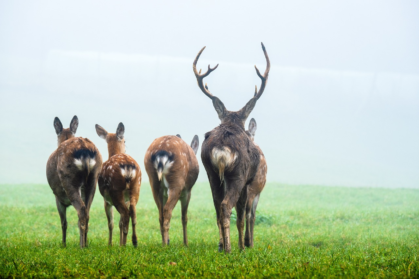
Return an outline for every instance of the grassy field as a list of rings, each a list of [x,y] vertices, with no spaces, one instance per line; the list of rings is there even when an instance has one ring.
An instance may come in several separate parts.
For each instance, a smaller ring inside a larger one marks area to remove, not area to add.
[[[189,248],[182,246],[182,230],[179,205],[175,208],[171,224],[169,247],[162,247],[158,221],[158,213],[148,184],[144,182],[137,207],[139,244],[137,249],[133,247],[129,235],[127,247],[118,247],[119,227],[114,228],[114,247],[107,247],[108,228],[101,195],[97,190],[91,213],[89,232],[89,247],[82,250],[78,248],[78,234],[76,213],[72,207],[68,211],[69,222],[66,248],[61,247],[61,227],[53,195],[48,185],[0,185],[0,277],[102,277],[277,277],[419,277],[419,190],[407,189],[378,189],[311,186],[291,186],[273,183],[267,185],[259,203],[257,225],[255,229],[255,248],[240,252],[237,246],[237,231],[232,223],[232,253],[228,255],[217,252],[218,233],[209,185],[201,182],[194,186],[189,212]],[[120,217],[116,214],[116,223]]]

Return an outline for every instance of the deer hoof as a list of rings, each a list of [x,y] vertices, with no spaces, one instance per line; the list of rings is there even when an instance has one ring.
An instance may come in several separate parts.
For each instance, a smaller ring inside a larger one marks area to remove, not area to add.
[[[224,244],[220,243],[218,245],[218,251],[221,252],[223,251],[223,245]]]

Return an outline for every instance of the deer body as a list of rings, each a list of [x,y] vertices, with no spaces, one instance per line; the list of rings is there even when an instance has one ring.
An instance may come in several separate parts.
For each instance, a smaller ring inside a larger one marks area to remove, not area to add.
[[[109,234],[108,245],[112,246],[112,236],[114,224],[113,219],[113,205],[121,215],[119,224],[120,232],[120,246],[126,245],[130,217],[131,219],[133,232],[132,237],[133,246],[137,247],[136,222],[136,207],[139,197],[141,182],[141,171],[139,166],[133,158],[125,153],[124,125],[120,123],[115,134],[106,132],[101,126],[96,125],[96,130],[99,136],[107,141],[109,154],[109,159],[103,165],[99,177],[99,190],[104,199],[104,206],[108,221]]]
[[[265,88],[270,68],[270,62],[265,48],[262,43],[262,47],[267,63],[267,67],[263,76],[255,66],[258,75],[262,81],[259,91],[256,88],[254,96],[242,109],[236,112],[227,110],[219,98],[211,94],[207,85],[203,83],[203,79],[218,67],[218,65],[212,68],[208,65],[208,70],[204,73],[198,72],[196,68],[197,62],[205,47],[199,52],[193,63],[193,68],[199,87],[206,96],[210,98],[221,122],[219,126],[205,134],[205,138],[202,145],[201,155],[202,161],[208,176],[212,192],[214,204],[216,211],[220,237],[219,244],[219,251],[223,250],[228,253],[231,251],[230,230],[230,219],[232,208],[235,207],[237,212],[237,227],[239,234],[239,248],[244,249],[245,243],[243,234],[245,213],[248,202],[248,190],[257,176],[262,154],[253,142],[252,138],[245,131],[244,124],[247,118],[253,109]]]
[[[183,236],[184,244],[188,246],[187,233],[187,211],[191,195],[191,190],[197,179],[199,171],[199,167],[197,159],[195,155],[199,144],[197,135],[195,136],[190,146],[178,136],[164,136],[154,140],[147,151],[144,160],[145,167],[149,178],[151,187],[155,201],[159,211],[159,219],[163,245],[169,244],[169,237],[168,233],[173,209],[178,201],[181,200],[182,214]]]
[[[245,246],[249,247],[253,247],[254,241],[253,243],[254,237],[253,233],[256,215],[256,209],[260,198],[260,194],[264,188],[266,183],[267,167],[267,163],[264,155],[262,151],[259,146],[255,144],[256,147],[260,155],[259,165],[254,178],[247,188],[246,218]],[[252,118],[249,124],[249,128],[246,132],[250,137],[253,141],[255,136],[256,126],[256,121]]]
[[[78,124],[78,120],[75,115],[70,125],[70,129],[63,129],[59,119],[55,117],[54,124],[58,137],[58,148],[50,156],[47,163],[46,173],[48,182],[56,198],[56,204],[60,216],[62,229],[62,239],[63,245],[66,245],[66,235],[67,225],[66,210],[68,206],[73,205],[77,212],[79,219],[78,225],[80,232],[80,248],[87,246],[87,238],[89,215],[90,208],[95,193],[98,176],[102,163],[102,159],[100,153],[93,143],[89,139],[78,137],[74,137]]]
[[[230,216],[233,207],[236,207],[237,213],[237,225],[239,232],[239,239],[243,240],[244,216],[245,208],[247,200],[247,190],[246,186],[253,180],[257,172],[260,158],[260,153],[243,129],[239,129],[221,125],[205,135],[205,139],[202,145],[201,157],[204,166],[207,172],[210,183],[217,215],[220,237],[219,249],[229,251],[231,246],[224,247],[224,243],[229,246],[230,241],[229,237],[230,231]],[[222,156],[216,156],[220,151],[224,151]],[[244,248],[244,243],[240,243],[240,247]]]

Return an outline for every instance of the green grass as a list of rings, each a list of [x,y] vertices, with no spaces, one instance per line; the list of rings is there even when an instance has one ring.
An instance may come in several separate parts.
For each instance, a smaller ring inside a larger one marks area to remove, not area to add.
[[[82,250],[78,248],[78,234],[76,213],[72,206],[67,212],[69,218],[67,248],[61,247],[61,227],[53,195],[48,185],[0,185],[0,277],[169,277],[388,277],[419,277],[419,189],[378,189],[311,186],[291,186],[273,183],[268,183],[261,197],[258,209],[259,215],[255,229],[255,247],[244,252],[239,251],[237,243],[237,230],[232,222],[232,254],[218,253],[218,230],[209,185],[205,183],[199,183],[194,186],[189,212],[189,248],[183,247],[179,205],[175,208],[171,224],[169,247],[162,247],[157,210],[148,184],[144,182],[137,207],[138,223],[138,249],[133,247],[129,237],[127,247],[118,247],[119,227],[114,228],[114,247],[107,247],[108,228],[101,195],[97,190],[91,213],[89,232],[89,247]],[[116,225],[120,215],[116,214]],[[175,261],[177,265],[168,265]]]

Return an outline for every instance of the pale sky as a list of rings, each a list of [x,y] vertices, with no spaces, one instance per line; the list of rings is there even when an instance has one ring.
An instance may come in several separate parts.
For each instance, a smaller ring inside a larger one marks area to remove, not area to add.
[[[255,139],[266,155],[268,166],[268,180],[286,183],[384,187],[419,187],[419,133],[417,127],[419,113],[419,1],[251,1],[160,1],[148,2],[74,1],[65,3],[54,1],[1,1],[0,6],[0,145],[0,183],[46,183],[45,166],[48,157],[56,147],[56,137],[52,122],[57,115],[67,128],[73,115],[78,115],[80,123],[77,135],[90,138],[98,147],[104,158],[108,158],[105,142],[95,134],[94,124],[99,124],[109,131],[114,131],[120,121],[126,126],[127,153],[133,156],[143,169],[143,179],[147,181],[143,161],[145,151],[156,137],[179,133],[189,144],[196,133],[202,142],[204,133],[219,125],[219,120],[210,100],[197,87],[191,64],[202,46],[207,46],[198,65],[203,68],[220,63],[220,67],[206,79],[212,93],[220,98],[229,110],[238,110],[253,96],[254,85],[261,83],[254,70],[255,63],[262,72],[266,67],[260,43],[264,42],[273,65],[266,90],[250,116],[256,119],[258,126]],[[201,164],[200,181],[208,180]]]

